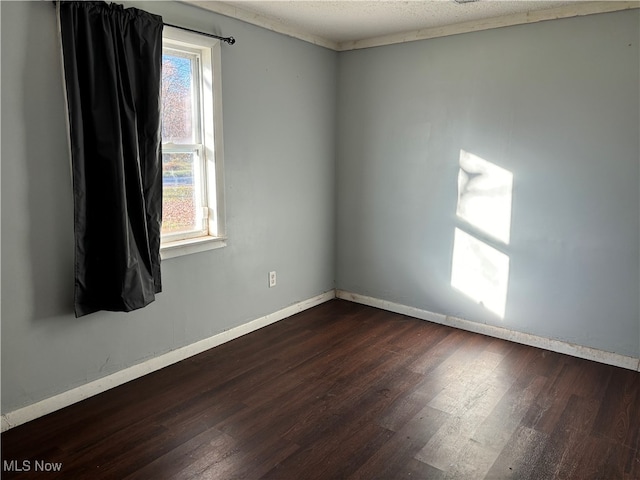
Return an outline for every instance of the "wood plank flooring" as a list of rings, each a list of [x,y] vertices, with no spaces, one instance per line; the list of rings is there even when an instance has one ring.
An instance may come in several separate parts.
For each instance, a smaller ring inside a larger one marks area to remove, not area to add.
[[[640,479],[640,373],[634,372],[474,334],[335,299],[189,359],[2,434],[3,478],[122,479],[465,479]],[[61,471],[37,471],[59,463]]]

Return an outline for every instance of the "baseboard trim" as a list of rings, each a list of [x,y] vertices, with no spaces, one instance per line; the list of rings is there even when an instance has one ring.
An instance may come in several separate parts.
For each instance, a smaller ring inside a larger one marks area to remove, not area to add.
[[[425,320],[459,329],[481,334],[568,355],[640,372],[640,359],[562,341],[520,332],[500,327],[474,322],[457,317],[444,315],[376,298],[341,290],[336,290],[336,297],[342,299]]]
[[[301,301],[277,311],[215,335],[147,360],[104,377],[8,413],[1,415],[1,432],[5,431],[63,408],[168,366],[276,322],[335,298],[335,291],[331,290],[314,297]]]
[[[63,408],[198,354],[222,344],[335,298],[341,299],[464,330],[602,363],[640,372],[640,359],[561,341],[515,331],[500,327],[475,322],[452,316],[448,316],[401,304],[342,290],[332,290],[289,306],[213,336],[171,351],[62,393],[8,413],[1,415],[1,432],[5,431]]]

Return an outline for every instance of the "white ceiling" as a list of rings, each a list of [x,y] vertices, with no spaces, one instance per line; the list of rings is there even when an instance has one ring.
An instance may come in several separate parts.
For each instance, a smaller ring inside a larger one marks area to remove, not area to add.
[[[481,0],[461,4],[451,0],[271,0],[243,0],[209,1],[185,0],[194,5],[336,50],[346,50],[421,39],[517,24],[631,8],[640,8],[640,1],[619,2],[615,1],[497,0]]]

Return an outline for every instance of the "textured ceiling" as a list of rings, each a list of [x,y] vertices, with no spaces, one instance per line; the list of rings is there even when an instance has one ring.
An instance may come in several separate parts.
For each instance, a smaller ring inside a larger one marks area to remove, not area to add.
[[[640,1],[629,1],[481,0],[462,3],[451,0],[273,0],[233,0],[217,1],[183,0],[188,3],[251,23],[338,50],[357,48],[418,39],[509,25],[630,8],[639,8]]]
[[[339,43],[411,31],[415,30],[537,10],[565,5],[572,2],[534,1],[481,1],[459,4],[449,0],[377,1],[366,0],[332,1],[241,1],[225,1],[224,3],[255,12],[275,20],[286,26],[294,26],[314,35]]]

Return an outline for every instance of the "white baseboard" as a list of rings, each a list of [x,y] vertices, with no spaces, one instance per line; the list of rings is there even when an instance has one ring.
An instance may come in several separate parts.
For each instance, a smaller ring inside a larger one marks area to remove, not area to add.
[[[335,291],[332,290],[297,303],[239,326],[186,346],[171,351],[70,390],[19,409],[2,415],[1,420],[1,432],[48,414],[115,387],[188,358],[212,348],[313,307],[335,298]]]
[[[464,330],[552,351],[640,372],[640,359],[626,356],[589,347],[573,344],[559,340],[551,339],[495,326],[470,321],[452,316],[448,316],[392,302],[341,290],[336,290],[336,297],[342,299],[421,319]]]
[[[552,351],[640,372],[640,359],[561,341],[515,331],[500,327],[478,323],[417,308],[341,290],[332,290],[297,303],[239,326],[194,343],[169,352],[54,396],[0,416],[2,432],[58,410],[195,355],[335,298],[339,298],[428,321]]]

